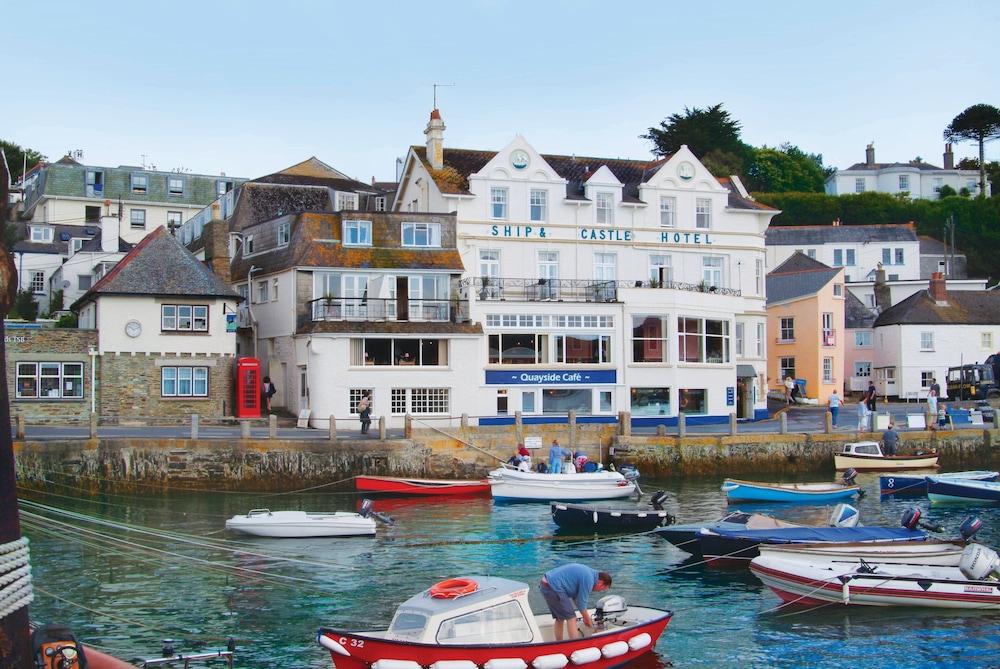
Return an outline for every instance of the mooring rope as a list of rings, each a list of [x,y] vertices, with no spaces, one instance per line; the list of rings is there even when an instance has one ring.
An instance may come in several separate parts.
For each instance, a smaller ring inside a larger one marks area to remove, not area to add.
[[[25,537],[21,537],[15,540],[0,545],[0,619],[5,618],[14,612],[30,604],[34,599],[29,559],[29,540]]]

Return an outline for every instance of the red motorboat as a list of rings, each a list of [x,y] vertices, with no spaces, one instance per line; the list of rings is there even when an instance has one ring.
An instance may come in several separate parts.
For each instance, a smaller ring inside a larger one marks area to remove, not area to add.
[[[486,479],[476,480],[454,480],[405,478],[359,475],[354,478],[357,492],[373,492],[406,495],[488,495],[490,491],[490,485]]]
[[[651,650],[674,614],[665,610],[627,605],[619,595],[608,595],[601,598],[592,614],[595,629],[578,638],[556,641],[553,634],[553,618],[548,614],[533,614],[528,604],[528,587],[526,583],[495,577],[474,576],[441,582],[411,598],[399,606],[387,630],[361,632],[321,627],[317,635],[318,644],[329,650],[336,669],[524,669],[561,669],[570,664],[586,669],[606,669],[624,664]]]

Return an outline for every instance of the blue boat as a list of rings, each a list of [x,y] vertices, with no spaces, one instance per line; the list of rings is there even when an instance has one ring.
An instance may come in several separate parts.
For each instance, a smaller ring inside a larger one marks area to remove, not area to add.
[[[838,482],[830,483],[766,483],[727,479],[723,483],[721,490],[726,493],[728,502],[779,502],[813,504],[825,504],[845,501],[861,494],[860,486]]]
[[[928,493],[927,479],[928,475],[918,474],[885,474],[880,476],[880,494],[884,496],[891,495],[899,497],[906,496],[922,496]],[[950,480],[998,481],[1000,473],[993,471],[965,471],[940,474],[933,474],[936,478]]]
[[[953,479],[934,476],[928,476],[927,482],[928,497],[932,503],[972,503],[984,505],[991,504],[1000,504],[1000,482]]]

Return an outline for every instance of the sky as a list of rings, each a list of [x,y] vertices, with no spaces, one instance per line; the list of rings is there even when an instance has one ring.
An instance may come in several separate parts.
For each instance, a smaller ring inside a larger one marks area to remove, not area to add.
[[[498,150],[520,132],[539,152],[604,157],[648,158],[651,144],[638,136],[674,112],[720,103],[742,124],[743,140],[753,145],[793,143],[840,169],[864,160],[865,145],[874,142],[878,162],[906,161],[918,156],[940,166],[944,129],[956,114],[976,102],[1000,106],[1000,69],[996,68],[1000,2],[968,0],[959,7],[930,2],[660,2],[448,1],[383,3],[270,1],[48,2],[7,3],[0,14],[7,54],[6,84],[0,98],[0,138],[39,150],[52,160],[80,148],[88,165],[154,165],[159,169],[254,178],[314,156],[363,181],[395,179],[395,162],[412,144],[423,144],[434,83],[455,85],[437,89],[447,147]],[[977,155],[976,144],[958,144],[955,158]],[[999,141],[987,145],[987,160],[1000,159]]]

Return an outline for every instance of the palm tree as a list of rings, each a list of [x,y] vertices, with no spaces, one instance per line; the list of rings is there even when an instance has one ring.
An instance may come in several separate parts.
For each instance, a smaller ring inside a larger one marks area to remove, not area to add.
[[[984,146],[985,142],[1000,138],[1000,109],[987,104],[976,104],[969,107],[954,118],[944,132],[944,140],[953,142],[966,141],[977,141],[979,146],[980,196],[986,197]]]

